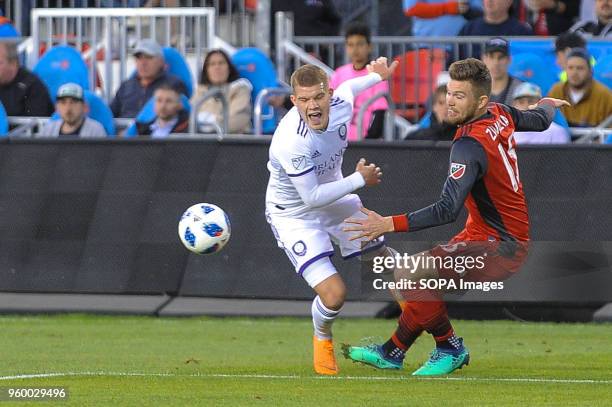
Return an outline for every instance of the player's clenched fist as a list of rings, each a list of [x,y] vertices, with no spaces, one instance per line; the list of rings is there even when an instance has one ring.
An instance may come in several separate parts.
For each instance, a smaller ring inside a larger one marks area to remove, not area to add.
[[[358,162],[356,168],[356,172],[359,172],[363,177],[365,181],[366,186],[373,186],[378,185],[381,181],[382,173],[381,169],[372,163],[366,165],[366,158],[361,158]]]
[[[399,63],[397,60],[392,62],[390,66],[387,65],[387,57],[380,57],[375,60],[373,60],[368,64],[366,68],[367,68],[368,72],[374,72],[380,75],[383,81],[388,79],[393,73]]]

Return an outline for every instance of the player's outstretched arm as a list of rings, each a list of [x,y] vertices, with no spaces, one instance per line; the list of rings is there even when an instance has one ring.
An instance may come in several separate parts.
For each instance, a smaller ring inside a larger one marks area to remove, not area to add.
[[[382,80],[386,80],[390,78],[397,67],[399,63],[397,60],[393,61],[389,66],[386,57],[380,57],[375,60],[372,60],[366,67],[369,73],[376,73],[380,76]]]
[[[445,183],[439,200],[433,204],[409,214],[384,217],[374,212],[364,208],[363,212],[368,216],[364,219],[351,218],[344,220],[348,224],[343,231],[356,232],[351,238],[352,240],[364,238],[370,241],[386,233],[416,231],[452,222],[458,217],[465,201],[475,182],[486,172],[488,164],[486,154],[479,142],[472,138],[464,137],[455,142],[452,147],[450,156],[451,166],[448,177]]]
[[[515,131],[545,131],[551,124],[555,114],[555,109],[564,106],[571,106],[568,102],[564,100],[552,98],[544,98],[533,105],[529,106],[529,110],[525,111],[521,111],[513,107],[503,105],[506,111],[511,115],[515,125]]]
[[[394,61],[391,65],[388,65],[386,57],[380,57],[377,59],[372,61],[367,65],[368,75],[351,79],[342,83],[338,88],[335,93],[346,99],[352,100],[360,93],[366,89],[384,80],[387,80],[393,74],[399,63],[398,61]]]
[[[380,181],[382,174],[381,170],[373,164],[366,165],[366,160],[362,158],[358,163],[354,173],[340,180],[322,184],[319,183],[314,171],[308,171],[298,176],[291,176],[291,180],[302,200],[308,207],[315,208],[325,206],[358,189],[366,185],[371,186],[377,185]]]

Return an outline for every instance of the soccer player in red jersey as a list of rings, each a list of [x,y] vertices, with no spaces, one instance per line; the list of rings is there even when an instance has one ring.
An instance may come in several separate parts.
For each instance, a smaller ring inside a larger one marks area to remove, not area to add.
[[[450,154],[449,173],[439,200],[430,206],[407,214],[384,217],[363,207],[367,219],[347,219],[348,226],[344,230],[357,232],[354,238],[374,239],[389,232],[411,232],[454,222],[465,203],[468,213],[465,228],[448,243],[417,255],[432,258],[485,255],[482,266],[459,270],[436,262],[422,262],[418,268],[403,273],[395,270],[395,280],[406,278],[415,281],[424,278],[463,280],[472,282],[501,281],[516,273],[526,258],[529,235],[529,222],[526,202],[520,179],[513,135],[514,131],[542,131],[548,128],[558,107],[570,104],[562,100],[546,98],[522,112],[512,107],[490,102],[491,76],[483,62],[472,58],[451,64],[447,96],[448,122],[459,126],[454,138]],[[429,360],[412,374],[430,376],[450,373],[469,363],[469,352],[452,328],[440,290],[424,289],[404,290],[406,301],[396,331],[385,344],[362,347],[345,346],[344,353],[348,358],[380,368],[401,369],[406,351],[424,330],[435,338],[436,347]]]

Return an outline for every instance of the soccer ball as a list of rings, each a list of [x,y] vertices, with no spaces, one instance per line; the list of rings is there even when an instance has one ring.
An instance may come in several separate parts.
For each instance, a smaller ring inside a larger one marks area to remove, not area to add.
[[[228,216],[222,209],[215,205],[206,203],[198,203],[188,208],[181,217],[178,227],[178,232],[180,240],[187,249],[197,254],[210,254],[215,253],[221,250],[229,240],[231,233],[230,222]]]

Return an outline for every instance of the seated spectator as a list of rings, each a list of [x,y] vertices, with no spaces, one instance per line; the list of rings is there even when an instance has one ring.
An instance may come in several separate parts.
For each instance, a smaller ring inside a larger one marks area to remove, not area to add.
[[[437,87],[433,94],[432,109],[429,124],[425,127],[420,128],[415,131],[408,134],[405,140],[422,140],[445,141],[449,141],[453,139],[457,130],[457,126],[445,122],[448,111],[448,107],[446,101],[447,88],[445,84]]]
[[[405,15],[412,18],[412,35],[425,37],[432,36],[454,36],[458,34],[461,29],[469,19],[480,17],[482,14],[482,0],[463,0],[459,1],[435,0],[403,0],[403,7]]]
[[[87,106],[84,99],[84,92],[81,86],[75,83],[68,83],[59,87],[56,97],[56,109],[60,117],[60,120],[49,120],[43,128],[40,137],[50,137],[77,136],[81,138],[95,138],[106,137],[107,134],[103,126],[97,121],[87,117]]]
[[[4,42],[0,44],[0,100],[5,109],[8,116],[33,116],[46,117],[51,115],[54,111],[54,107],[48,91],[43,82],[33,73],[19,64],[19,57],[15,43]]]
[[[370,40],[370,31],[368,26],[359,23],[348,26],[345,35],[345,50],[351,62],[336,69],[330,80],[330,88],[337,89],[340,84],[350,79],[367,75],[368,73],[366,66],[370,60],[371,45]],[[371,104],[365,112],[363,119],[362,126],[366,138],[381,138],[383,135],[383,129],[385,112],[388,108],[388,104],[386,98],[379,98]],[[387,81],[382,81],[376,85],[365,90],[355,97],[352,121],[348,131],[348,141],[358,140],[363,138],[363,134],[357,134],[357,120],[361,106],[370,98],[374,95],[380,92],[389,92],[389,86]]]
[[[512,4],[512,0],[483,0],[483,16],[475,19],[466,23],[459,33],[460,36],[512,36],[533,35],[532,29],[526,24],[521,22],[510,15],[510,8]],[[463,47],[461,53],[463,57],[470,56],[476,58],[480,58],[480,46],[475,46],[471,55],[468,55]]]
[[[511,105],[513,101],[513,91],[523,82],[519,79],[509,75],[508,71],[511,61],[509,44],[505,39],[497,37],[490,40],[485,44],[484,52],[482,60],[490,71],[492,83],[490,98],[490,102],[502,103],[507,105]]]
[[[226,133],[245,133],[250,132],[252,115],[251,94],[252,86],[248,80],[240,78],[237,70],[223,50],[212,50],[207,55],[204,61],[199,84],[195,95],[192,99],[192,103],[196,103],[207,91],[214,87],[221,88],[227,100],[229,113],[228,129],[224,129]],[[200,106],[197,114],[200,131],[213,132],[214,124],[223,126],[223,105],[219,97],[213,97],[204,101]]]
[[[570,31],[573,31],[599,38],[612,38],[612,0],[595,0],[595,9],[596,21],[579,22],[570,28]]]
[[[558,35],[568,30],[572,25],[575,19],[578,15],[580,6],[578,1],[574,0],[524,0],[523,2],[530,13],[529,21],[533,27],[535,35],[544,36]]]
[[[553,121],[547,130],[540,132],[514,132],[514,137],[517,144],[561,144],[570,142],[570,136],[566,129]],[[519,85],[512,94],[513,100],[512,106],[522,111],[528,110],[530,105],[535,105],[542,97],[541,89],[537,85],[526,82]]]
[[[559,75],[559,80],[564,83],[567,79],[566,66],[566,54],[574,48],[586,48],[586,40],[580,33],[574,32],[560,34],[555,40],[555,46],[556,62],[561,71]]]
[[[137,44],[134,50],[134,54],[136,61],[136,74],[132,76],[121,84],[113,100],[110,105],[113,115],[117,118],[134,118],[162,83],[167,83],[174,87],[180,93],[187,94],[187,89],[185,85],[178,77],[166,72],[162,47],[153,40],[149,39],[144,39]]]
[[[136,122],[137,135],[144,136],[149,136],[152,138],[166,138],[173,133],[185,133],[188,131],[189,119],[189,113],[185,110],[181,100],[181,95],[172,84],[165,83],[159,85],[155,91],[154,96],[154,106],[155,118],[148,122]]]
[[[567,83],[557,82],[549,92],[549,97],[564,99],[570,102],[572,106],[564,106],[560,108],[571,127],[595,127],[609,116],[612,112],[612,92],[604,85],[593,78],[593,69],[590,62],[591,57],[584,48],[574,48],[567,55]]]

